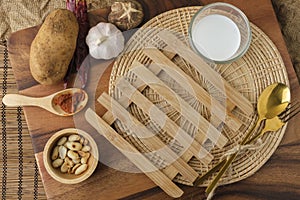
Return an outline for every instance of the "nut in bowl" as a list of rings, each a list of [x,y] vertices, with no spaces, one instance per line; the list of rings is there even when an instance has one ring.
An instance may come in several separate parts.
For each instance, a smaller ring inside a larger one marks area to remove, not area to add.
[[[90,177],[96,168],[98,163],[98,148],[96,143],[92,137],[87,133],[81,130],[73,128],[68,128],[57,132],[49,139],[45,146],[43,154],[43,159],[45,167],[47,171],[51,176],[51,177],[60,182],[66,184],[75,184],[83,181]]]
[[[189,26],[189,38],[190,44],[194,51],[198,53],[202,57],[211,62],[220,63],[228,63],[233,62],[243,56],[249,48],[251,40],[251,31],[250,24],[245,14],[241,10],[230,4],[224,3],[213,3],[202,7],[193,17]]]

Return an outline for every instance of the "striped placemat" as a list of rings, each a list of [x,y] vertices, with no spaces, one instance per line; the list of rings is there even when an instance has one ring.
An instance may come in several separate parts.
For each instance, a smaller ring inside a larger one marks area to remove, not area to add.
[[[0,91],[1,109],[0,140],[1,145],[0,152],[0,182],[1,199],[46,199],[46,197],[39,173],[33,150],[31,139],[22,109],[21,107],[15,108],[7,108],[2,102],[3,96],[8,93],[16,93],[18,92],[12,69],[9,62],[8,51],[5,41],[0,46],[0,77],[2,86]]]

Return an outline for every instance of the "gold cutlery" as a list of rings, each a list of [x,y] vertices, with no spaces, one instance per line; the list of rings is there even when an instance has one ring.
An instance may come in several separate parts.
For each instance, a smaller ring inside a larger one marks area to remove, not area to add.
[[[285,110],[288,105],[290,101],[290,92],[289,88],[285,85],[281,83],[275,83],[271,85],[264,89],[264,90],[261,94],[258,100],[257,106],[258,118],[253,126],[240,144],[241,145],[245,145],[251,136],[254,130],[260,125],[263,120],[272,120]],[[238,151],[220,162],[208,172],[197,179],[194,183],[195,186],[199,184],[213,173],[220,169],[217,175],[206,189],[206,193],[209,194],[214,190],[219,180],[226,171],[238,154]],[[265,129],[265,131],[270,130],[268,124],[268,129]],[[275,130],[277,130],[283,126],[281,126]]]
[[[265,125],[261,132],[257,134],[247,141],[246,144],[249,144],[260,138],[266,133],[272,131],[276,131],[282,127],[283,127],[285,123],[286,123],[292,118],[300,112],[300,103],[298,102],[296,102],[288,108],[282,113],[275,117],[271,119],[266,120]]]

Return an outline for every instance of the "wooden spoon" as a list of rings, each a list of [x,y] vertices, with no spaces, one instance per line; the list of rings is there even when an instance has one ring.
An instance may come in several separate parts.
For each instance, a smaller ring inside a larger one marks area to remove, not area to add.
[[[62,116],[71,116],[77,113],[83,109],[87,103],[88,99],[88,95],[87,94],[84,90],[77,88],[69,88],[44,97],[31,97],[23,95],[17,94],[9,94],[5,95],[2,101],[5,105],[9,107],[26,106],[37,106],[47,110],[57,115]],[[79,101],[74,112],[67,112],[62,109],[61,106],[56,104],[55,101],[59,96],[69,94],[74,94],[76,93],[82,93],[84,96],[81,101]]]

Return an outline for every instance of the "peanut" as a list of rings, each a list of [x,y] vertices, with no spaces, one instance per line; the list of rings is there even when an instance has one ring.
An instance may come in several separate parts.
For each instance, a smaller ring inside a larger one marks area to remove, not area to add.
[[[63,145],[64,145],[67,140],[67,137],[64,137],[60,138],[60,139],[57,143],[58,146]]]
[[[79,163],[77,164],[73,167],[72,168],[71,172],[72,174],[75,173],[75,170],[82,165]]]
[[[82,144],[81,144],[78,142],[71,142],[69,141],[65,143],[65,146],[69,149],[74,151],[78,151],[82,149]]]
[[[82,151],[78,151],[78,153],[81,157],[85,157],[87,152]]]
[[[68,157],[65,157],[64,162],[65,162],[71,167],[75,166],[74,165],[73,161]]]
[[[90,156],[90,153],[86,153],[85,156],[84,155],[81,159],[81,163],[83,164],[86,164]]]
[[[65,161],[61,166],[61,168],[60,168],[62,173],[66,173],[70,167]]]
[[[82,137],[81,137],[79,141],[83,146],[83,144],[85,139]]]
[[[63,160],[61,159],[57,159],[53,161],[52,164],[53,167],[56,168],[60,167],[63,163]]]
[[[79,158],[75,158],[77,159],[72,159],[72,162],[76,164],[80,163],[81,161],[81,159]]]
[[[59,154],[59,149],[57,145],[53,150],[51,158],[52,160],[56,160],[57,159]]]
[[[82,173],[87,170],[88,166],[87,164],[88,160],[91,155],[90,152],[91,148],[88,144],[90,143],[85,138],[77,134],[72,134],[71,136],[65,137],[60,138],[57,143],[57,146],[55,146],[52,153],[51,158],[53,160],[52,165],[55,169],[56,168],[60,167],[60,171],[63,173],[66,173],[78,175]]]
[[[59,146],[59,156],[61,159],[65,159],[67,152],[67,148],[64,146]]]
[[[88,152],[91,150],[90,146],[83,146],[81,150],[81,151]]]
[[[87,164],[82,164],[82,165],[78,167],[75,171],[75,175],[79,175],[80,174],[87,170],[88,166]]]
[[[88,140],[86,139],[84,139],[83,145],[88,145]]]
[[[82,145],[88,145],[88,140],[83,137],[81,137],[79,141]]]
[[[76,141],[80,141],[80,139],[81,139],[79,135],[73,134],[74,135],[70,135],[68,139],[68,141],[75,142]]]
[[[79,157],[78,153],[74,152],[76,151],[69,150],[67,153],[67,156],[73,160],[80,158]]]

